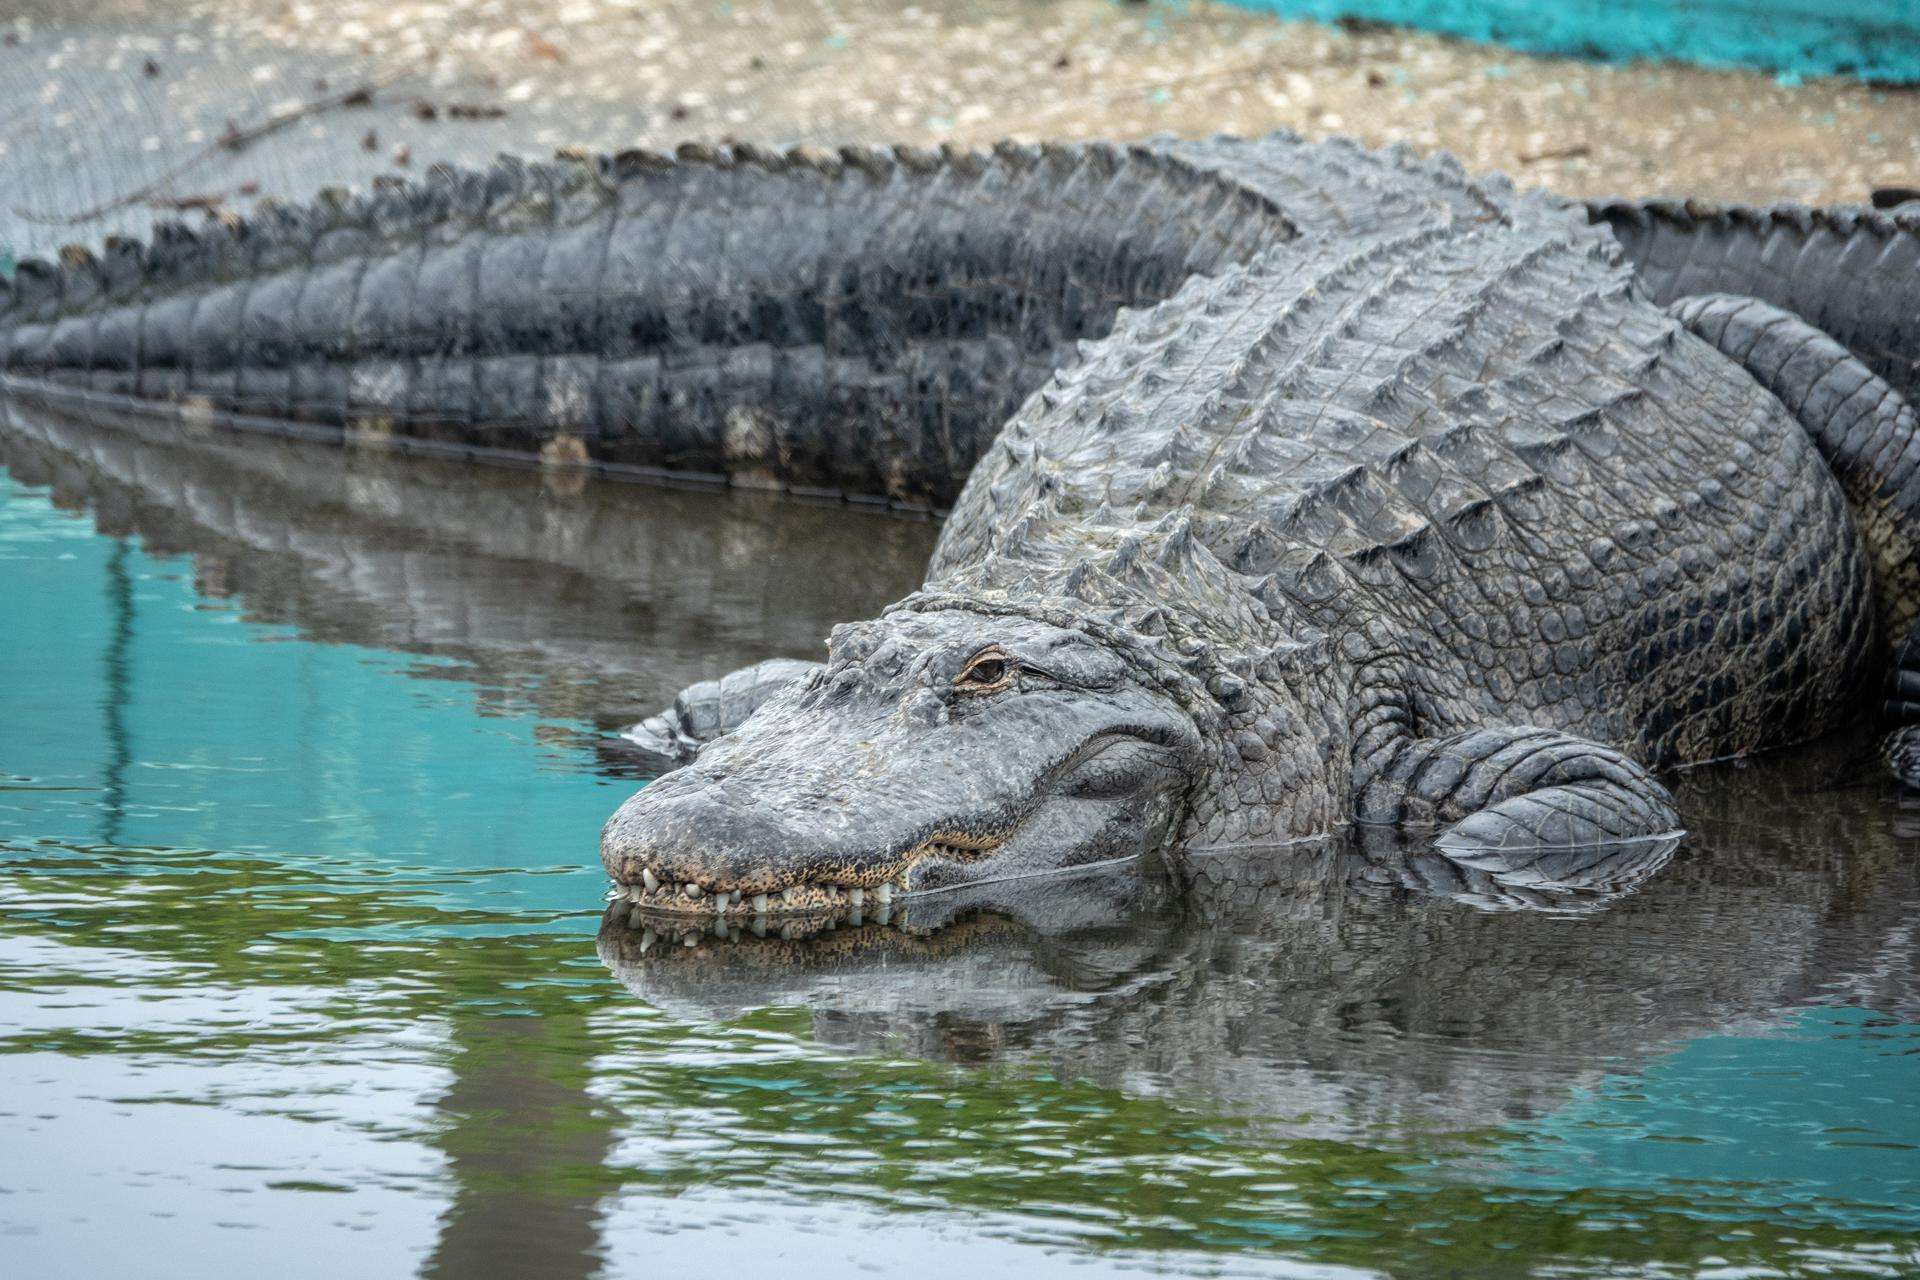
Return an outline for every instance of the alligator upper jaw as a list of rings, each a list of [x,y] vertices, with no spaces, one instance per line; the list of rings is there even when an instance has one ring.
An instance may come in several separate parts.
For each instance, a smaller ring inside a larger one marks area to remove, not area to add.
[[[979,862],[1004,846],[1012,831],[985,835],[941,831],[897,854],[873,859],[859,859],[838,869],[807,866],[789,883],[775,887],[733,887],[717,879],[666,880],[652,868],[636,861],[616,875],[613,900],[648,915],[670,918],[672,922],[729,920],[736,923],[790,916],[884,919],[913,889],[914,871],[923,864]]]

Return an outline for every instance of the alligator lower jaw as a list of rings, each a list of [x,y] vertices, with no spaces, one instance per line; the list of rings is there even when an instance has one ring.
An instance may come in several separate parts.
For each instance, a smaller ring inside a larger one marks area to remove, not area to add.
[[[962,862],[976,860],[1001,846],[1006,836],[974,837],[944,835],[928,840],[905,853],[891,868],[863,871],[842,882],[807,883],[759,892],[710,888],[693,881],[675,882],[662,880],[650,868],[642,868],[640,881],[617,880],[610,898],[650,915],[671,916],[670,928],[725,919],[731,925],[778,916],[882,916],[897,908],[909,889],[910,872],[915,864],[930,857]]]
[[[776,969],[798,961],[813,961],[873,953],[924,956],[951,954],[984,937],[1004,934],[1018,927],[1011,921],[991,913],[949,918],[930,917],[930,924],[914,924],[905,909],[896,909],[883,918],[871,914],[829,913],[759,921],[745,927],[723,919],[662,918],[615,901],[605,913],[599,935],[601,951],[630,966],[644,963],[681,964],[720,959]]]
[[[711,943],[723,944],[773,940],[797,942],[821,938],[830,934],[867,935],[876,930],[891,933],[911,929],[909,903],[898,901],[873,905],[801,908],[775,913],[758,913],[745,918],[727,913],[696,914],[680,910],[663,911],[616,896],[605,914],[605,926],[622,930],[636,956],[656,949],[691,948]]]
[[[765,920],[771,916],[816,915],[850,912],[885,912],[907,893],[907,872],[903,869],[894,878],[869,886],[845,884],[809,884],[761,893],[709,891],[694,883],[661,882],[649,872],[641,883],[617,883],[611,896],[614,902],[621,902],[650,915],[672,918],[669,927],[696,926],[715,920],[729,920],[736,926],[750,919]]]

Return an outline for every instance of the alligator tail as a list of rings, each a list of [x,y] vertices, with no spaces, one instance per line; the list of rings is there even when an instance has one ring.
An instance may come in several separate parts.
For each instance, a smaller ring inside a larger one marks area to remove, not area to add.
[[[1920,204],[1884,209],[1857,207],[1812,208],[1791,204],[1763,207],[1729,206],[1700,200],[1610,200],[1589,202],[1588,217],[1609,227],[1623,246],[1645,288],[1662,304],[1701,294],[1735,294],[1759,299],[1791,312],[1837,340],[1910,402],[1920,403],[1920,221]]]
[[[1889,681],[1887,696],[1883,709],[1883,719],[1891,728],[1881,743],[1880,754],[1886,767],[1906,786],[1920,789],[1920,628],[1916,628],[1898,650]]]
[[[1883,712],[1891,732],[1881,751],[1886,764],[1909,786],[1920,786],[1920,417],[1902,394],[1833,337],[1779,306],[1742,295],[1710,294],[1681,299],[1670,308],[1683,325],[1740,364],[1797,419],[1842,486],[1873,570],[1880,628],[1894,657]]]
[[[112,239],[100,255],[69,247],[56,262],[22,261],[0,293],[0,372],[19,382],[161,403],[225,421],[303,424],[310,430],[474,455],[589,461],[614,470],[702,475],[743,485],[881,496],[909,504],[945,504],[1000,425],[1082,338],[1103,335],[1119,307],[1166,297],[1189,275],[1252,256],[1294,229],[1257,193],[1162,152],[1092,145],[992,150],[686,148],[530,164],[504,159],[483,172],[437,167],[422,183],[384,182],[362,197],[329,190],[308,206],[268,205],[248,220],[162,225],[148,243]]]
[[[263,205],[249,219],[161,226],[149,242],[110,240],[99,255],[72,247],[55,262],[24,262],[0,288],[0,374],[13,391],[132,398],[193,418],[474,456],[589,462],[605,469],[945,506],[1000,427],[1081,341],[1105,336],[1120,308],[1161,302],[1194,274],[1212,274],[1295,237],[1452,220],[1566,218],[1565,204],[1471,177],[1450,160],[1279,134],[1263,139],[1160,140],[1137,145],[999,146],[987,152],[689,146],[466,171],[437,166],[422,182],[385,181],[363,196],[330,191],[305,206]]]

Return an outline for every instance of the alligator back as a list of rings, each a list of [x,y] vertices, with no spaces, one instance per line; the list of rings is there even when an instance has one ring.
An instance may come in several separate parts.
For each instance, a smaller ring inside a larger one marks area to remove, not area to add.
[[[1488,224],[1291,247],[1188,287],[1155,310],[1127,313],[1099,351],[1040,391],[977,470],[948,525],[930,577],[933,586],[976,594],[1089,593],[1089,575],[1147,575],[1155,595],[1180,597],[1247,648],[1324,633],[1351,653],[1395,653],[1408,667],[1425,733],[1526,722],[1611,742],[1654,764],[1695,761],[1783,743],[1822,730],[1853,705],[1871,662],[1875,618],[1867,564],[1839,485],[1780,402],[1640,294],[1614,246],[1562,229]]]

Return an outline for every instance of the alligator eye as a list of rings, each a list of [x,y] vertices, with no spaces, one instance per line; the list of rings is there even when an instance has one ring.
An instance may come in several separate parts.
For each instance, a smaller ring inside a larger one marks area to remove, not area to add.
[[[1002,651],[989,649],[975,656],[954,681],[955,688],[963,692],[978,693],[994,691],[1010,683],[1014,665]]]

